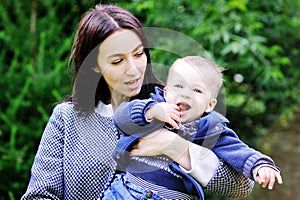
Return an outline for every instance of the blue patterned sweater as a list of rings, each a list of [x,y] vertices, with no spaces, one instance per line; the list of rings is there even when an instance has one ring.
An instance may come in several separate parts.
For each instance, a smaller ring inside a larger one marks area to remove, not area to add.
[[[89,200],[101,199],[104,192],[110,185],[116,173],[117,164],[112,157],[118,138],[118,132],[112,120],[113,113],[111,105],[105,105],[100,102],[94,113],[87,115],[82,115],[77,112],[72,102],[65,102],[57,104],[44,130],[34,161],[31,171],[31,177],[26,191],[21,200],[45,199],[62,200],[90,199]],[[206,189],[206,193],[216,193],[235,198],[241,198],[250,194],[254,184],[247,179],[239,176],[230,168],[220,162],[218,169]],[[227,179],[222,178],[226,175]]]

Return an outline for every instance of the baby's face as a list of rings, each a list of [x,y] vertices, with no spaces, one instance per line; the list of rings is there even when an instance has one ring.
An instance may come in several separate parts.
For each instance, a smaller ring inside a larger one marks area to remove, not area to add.
[[[200,68],[192,66],[184,61],[178,60],[172,67],[169,72],[165,93],[165,98],[168,103],[174,103],[180,107],[181,121],[183,123],[199,118],[205,112],[210,112],[214,107],[216,102],[212,103],[211,95],[211,91],[207,85],[210,81],[205,80],[215,77],[206,77],[212,74],[205,72],[211,69],[203,67]],[[215,99],[212,101],[216,101]]]

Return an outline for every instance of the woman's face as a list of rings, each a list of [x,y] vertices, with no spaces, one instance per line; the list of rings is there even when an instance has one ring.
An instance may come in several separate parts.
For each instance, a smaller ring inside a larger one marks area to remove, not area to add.
[[[115,32],[103,41],[99,47],[99,51],[97,60],[99,69],[107,83],[112,96],[112,98],[118,97],[125,98],[131,97],[136,95],[140,92],[142,85],[146,68],[147,63],[147,59],[146,55],[144,51],[144,47],[140,39],[136,33],[130,30],[123,29]]]

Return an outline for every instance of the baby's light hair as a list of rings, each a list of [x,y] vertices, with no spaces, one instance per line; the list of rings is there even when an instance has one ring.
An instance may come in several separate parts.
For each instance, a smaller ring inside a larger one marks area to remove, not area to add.
[[[173,65],[178,61],[182,60],[186,62],[197,69],[201,68],[202,67],[208,67],[212,69],[214,74],[216,78],[216,83],[215,81],[213,85],[211,84],[207,84],[211,91],[211,94],[212,98],[217,98],[219,91],[223,84],[223,74],[224,68],[205,58],[200,56],[187,56],[176,60]],[[208,78],[212,78],[210,77],[203,77],[205,81]],[[203,76],[202,73],[201,76]]]

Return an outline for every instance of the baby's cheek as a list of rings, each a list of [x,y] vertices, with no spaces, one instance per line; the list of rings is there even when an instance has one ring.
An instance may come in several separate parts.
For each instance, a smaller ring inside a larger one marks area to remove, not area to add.
[[[169,92],[165,95],[166,102],[169,103],[174,103],[175,105],[177,98],[177,96]]]
[[[195,111],[198,115],[199,114],[200,117],[205,111],[205,109],[203,105],[201,104],[196,104],[195,102],[194,113]]]

